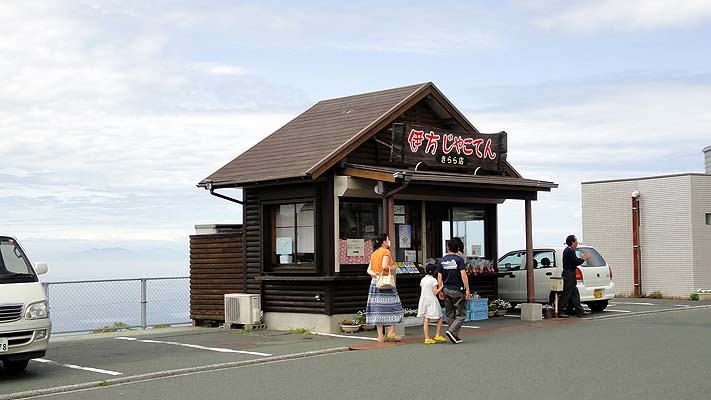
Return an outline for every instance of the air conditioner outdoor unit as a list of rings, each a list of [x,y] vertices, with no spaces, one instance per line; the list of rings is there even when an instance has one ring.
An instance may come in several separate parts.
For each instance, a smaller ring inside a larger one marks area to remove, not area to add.
[[[247,294],[236,293],[232,294],[224,294],[225,312],[225,327],[230,327],[231,324],[242,324],[253,325],[261,323],[262,315],[259,295],[255,294]]]

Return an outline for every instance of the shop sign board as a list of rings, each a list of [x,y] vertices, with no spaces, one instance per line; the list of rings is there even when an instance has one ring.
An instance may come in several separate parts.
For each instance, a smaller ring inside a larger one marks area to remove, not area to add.
[[[392,143],[390,161],[397,161],[415,165],[421,163],[433,168],[467,169],[472,170],[479,168],[492,171],[503,171],[505,165],[507,152],[507,135],[504,131],[491,134],[472,132],[454,131],[431,127],[411,124],[395,123],[392,130]]]

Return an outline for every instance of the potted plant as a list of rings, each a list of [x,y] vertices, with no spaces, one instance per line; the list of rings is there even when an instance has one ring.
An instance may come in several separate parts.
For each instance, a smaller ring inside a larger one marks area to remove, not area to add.
[[[494,309],[496,317],[497,316],[501,316],[505,315],[506,311],[511,308],[511,304],[507,301],[500,299],[494,299],[490,304],[489,310]]]
[[[348,333],[353,333],[357,332],[360,328],[361,326],[358,322],[357,320],[347,319],[343,319],[345,320],[340,321],[340,327],[343,332]]]
[[[491,318],[495,316],[497,308],[493,301],[488,303],[488,317]]]
[[[361,325],[361,329],[364,331],[371,331],[375,329],[375,325],[367,325],[366,322],[366,314],[365,310],[361,310],[356,313],[356,321]]]

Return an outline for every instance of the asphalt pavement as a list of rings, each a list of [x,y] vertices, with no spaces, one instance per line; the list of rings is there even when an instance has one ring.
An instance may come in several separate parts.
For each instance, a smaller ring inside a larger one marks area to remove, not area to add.
[[[0,369],[0,400],[41,396],[58,399],[109,398],[146,398],[148,388],[159,398],[197,398],[214,392],[215,398],[257,398],[284,395],[295,388],[313,398],[330,398],[323,389],[323,379],[335,382],[332,389],[354,394],[342,398],[354,398],[360,376],[378,387],[383,379],[372,373],[374,364],[394,374],[396,383],[386,385],[392,395],[413,391],[404,382],[420,382],[431,379],[434,388],[446,386],[454,392],[464,395],[479,392],[478,387],[499,381],[505,387],[525,391],[529,385],[550,394],[562,394],[560,384],[557,390],[546,390],[547,385],[533,383],[533,373],[543,382],[553,383],[568,380],[582,383],[600,379],[615,370],[633,379],[636,369],[621,368],[634,359],[663,374],[671,364],[708,372],[709,363],[679,362],[675,357],[686,355],[709,359],[708,340],[711,336],[711,305],[699,302],[641,299],[615,299],[605,312],[584,318],[522,322],[515,310],[504,317],[467,323],[461,332],[465,342],[459,345],[447,343],[423,346],[421,327],[408,328],[405,340],[398,344],[377,344],[372,333],[331,335],[274,331],[245,332],[215,328],[176,328],[128,331],[106,334],[53,337],[48,354],[44,359],[31,362],[25,374],[7,377]],[[465,368],[450,385],[446,385],[448,364],[452,360]],[[598,398],[610,389],[606,382],[596,390],[590,390],[583,398]],[[683,346],[683,350],[661,358],[654,355],[666,354],[669,347]],[[705,380],[696,380],[693,387],[709,388]],[[702,351],[694,351],[694,344],[705,344]],[[697,379],[694,372],[683,376],[690,380]],[[615,374],[606,378],[615,383],[619,378]],[[575,360],[569,370],[561,367]],[[649,379],[638,371],[637,378]],[[240,397],[228,395],[240,392]]]

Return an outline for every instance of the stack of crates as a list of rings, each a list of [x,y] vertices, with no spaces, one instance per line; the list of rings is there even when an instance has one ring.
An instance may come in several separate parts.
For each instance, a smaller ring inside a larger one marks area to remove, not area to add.
[[[488,298],[480,298],[478,299],[474,299],[468,300],[467,307],[467,316],[464,321],[469,321],[488,320]]]

